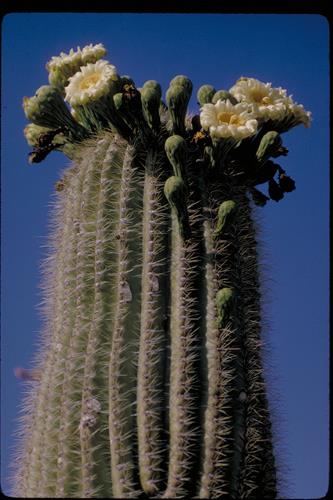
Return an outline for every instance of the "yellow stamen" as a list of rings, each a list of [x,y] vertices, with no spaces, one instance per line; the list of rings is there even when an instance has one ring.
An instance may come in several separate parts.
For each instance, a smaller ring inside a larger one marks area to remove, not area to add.
[[[221,122],[229,124],[231,116],[233,116],[232,113],[228,112],[219,112],[217,116],[218,121]]]
[[[231,112],[220,112],[217,117],[220,124],[221,123],[226,123],[232,125],[241,126],[239,125],[244,125],[245,121],[243,118],[238,115]]]
[[[263,100],[268,99],[269,99],[261,89],[253,89],[251,92],[251,97],[254,102],[261,103],[266,101]]]
[[[262,98],[262,103],[266,104],[267,105],[271,103],[271,99],[267,96],[266,96]]]
[[[230,118],[230,122],[228,123],[235,125],[243,125],[245,122],[245,120],[238,115],[233,114]]]
[[[100,79],[100,75],[97,73],[95,73],[87,77],[82,81],[80,85],[80,89],[84,90],[95,85],[99,80]]]

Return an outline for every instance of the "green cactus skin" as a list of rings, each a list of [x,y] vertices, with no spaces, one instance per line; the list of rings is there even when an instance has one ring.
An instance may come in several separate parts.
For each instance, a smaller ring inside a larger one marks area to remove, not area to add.
[[[206,222],[205,237],[207,244],[207,252],[217,256],[207,264],[206,281],[213,284],[208,292],[207,315],[208,378],[213,381],[208,387],[208,399],[205,423],[205,447],[204,470],[199,497],[207,498],[227,494],[235,498],[252,497],[275,497],[275,474],[273,468],[269,470],[274,461],[270,443],[264,430],[266,424],[268,434],[270,426],[267,416],[267,402],[264,389],[260,350],[260,334],[259,289],[255,240],[249,205],[244,192],[234,192],[230,189],[224,193],[221,186],[220,199],[232,194],[238,210],[227,229],[217,241],[213,236],[214,223]],[[259,452],[254,459],[253,450],[262,444],[268,459],[263,460]],[[258,401],[257,414],[258,418],[254,419],[248,401]],[[222,318],[220,307],[232,298],[233,308],[226,307]],[[258,477],[266,475],[264,482],[259,486]],[[211,195],[211,206],[219,206]],[[251,382],[254,375],[257,379],[256,385]],[[251,461],[255,460],[256,466],[251,469]],[[238,292],[233,295],[232,288]]]
[[[138,445],[140,478],[143,489],[148,493],[153,494],[157,492],[161,481],[161,472],[165,458],[166,435],[163,423],[165,416],[165,397],[164,393],[165,375],[164,370],[166,355],[168,316],[169,280],[168,274],[169,264],[168,246],[169,242],[170,209],[163,194],[163,183],[166,173],[166,164],[165,157],[157,150],[148,152],[145,164],[145,173],[143,203],[142,256],[142,299],[137,394],[137,408]]]
[[[263,182],[256,169],[266,166],[264,181],[270,180],[270,155],[284,154],[278,132],[271,130],[235,146],[235,141],[213,142],[200,128],[199,122],[185,115],[193,84],[182,74],[170,82],[165,105],[161,101],[161,87],[153,79],[144,84],[141,95],[129,77],[121,77],[115,94],[81,109],[73,120],[62,100],[53,118],[52,113],[62,95],[51,86],[42,87],[37,98],[25,99],[25,112],[38,126],[27,126],[26,136],[37,152],[42,139],[70,156],[72,165],[58,184],[49,257],[45,265],[45,326],[41,348],[36,359],[36,373],[40,373],[26,399],[21,441],[17,455],[13,494],[19,497],[80,498],[213,498],[225,495],[235,499],[275,498],[277,494],[276,470],[261,348],[260,278],[255,228],[248,194],[256,191],[253,184]],[[230,95],[204,84],[196,94],[201,105]],[[64,120],[71,124],[61,130],[60,143],[57,128]],[[258,191],[259,200],[263,206],[269,198]],[[102,116],[108,101],[110,109]]]

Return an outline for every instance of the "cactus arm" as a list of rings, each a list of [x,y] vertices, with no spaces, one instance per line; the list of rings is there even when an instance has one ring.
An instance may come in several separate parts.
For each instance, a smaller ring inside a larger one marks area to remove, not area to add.
[[[168,234],[170,211],[167,203],[163,195],[163,180],[165,176],[165,162],[163,156],[155,150],[149,150],[145,163],[145,173],[143,202],[142,277],[142,295],[140,340],[138,370],[137,403],[138,411],[137,421],[138,427],[139,469],[142,488],[148,494],[157,494],[160,488],[161,474],[165,460],[165,445],[164,412],[163,408],[164,398],[163,394],[166,339],[168,288]]]
[[[119,208],[118,225],[116,233],[118,237],[116,251],[117,255],[116,272],[116,306],[114,311],[113,334],[109,364],[109,421],[112,487],[114,496],[124,498],[135,495],[137,490],[134,474],[135,468],[133,444],[134,440],[134,418],[135,388],[136,384],[134,367],[130,361],[135,358],[134,347],[137,352],[137,346],[133,344],[133,337],[138,338],[137,319],[140,313],[141,303],[141,283],[138,268],[138,257],[141,246],[142,207],[138,201],[142,195],[142,181],[138,184],[137,172],[134,163],[135,146],[128,145],[126,149],[119,192]]]

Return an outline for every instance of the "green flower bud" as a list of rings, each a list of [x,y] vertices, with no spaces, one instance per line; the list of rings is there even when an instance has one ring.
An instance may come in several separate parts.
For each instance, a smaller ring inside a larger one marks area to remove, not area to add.
[[[176,215],[178,220],[180,234],[184,240],[188,239],[191,233],[189,223],[187,208],[187,189],[183,179],[177,176],[172,176],[167,179],[164,188],[164,193],[172,209]]]
[[[79,125],[75,122],[68,109],[64,101],[60,92],[54,87],[46,84],[38,89],[35,96],[30,98],[25,97],[23,100],[23,106],[26,117],[35,124],[40,126],[52,128],[65,127],[74,132],[79,132]]]
[[[256,153],[256,156],[259,162],[262,162],[266,160],[271,156],[275,154],[276,151],[280,149],[282,144],[282,140],[278,132],[274,131],[268,131],[262,138]]]
[[[202,106],[207,103],[211,103],[212,99],[216,92],[215,88],[211,85],[206,84],[200,87],[197,93],[197,99],[200,106]]]
[[[169,86],[178,85],[179,85],[185,88],[191,96],[193,85],[190,79],[183,75],[178,75],[171,80]]]
[[[113,101],[115,109],[115,113],[113,113],[112,119],[112,123],[117,129],[120,134],[127,139],[131,137],[138,130],[139,124],[138,119],[140,119],[142,113],[141,108],[141,101],[139,102],[140,110],[136,110],[134,106],[132,106],[133,102],[125,96],[125,92],[116,93],[113,97]],[[127,84],[131,86],[131,90],[133,89],[137,91],[131,84]],[[128,93],[129,97],[130,95],[129,91]]]
[[[149,80],[144,83],[143,88],[147,88],[151,87],[155,89],[160,93],[160,99],[162,95],[162,92],[160,84],[155,80]]]
[[[160,122],[159,110],[161,98],[161,86],[155,81],[151,80],[145,83],[141,91],[141,98],[142,108],[145,119],[150,127],[155,130],[159,128]]]
[[[117,111],[119,111],[121,108],[123,104],[123,95],[120,91],[119,93],[116,93],[113,97],[114,104]]]
[[[181,178],[184,182],[188,189],[186,169],[187,153],[187,149],[185,140],[179,135],[171,135],[165,142],[165,151],[168,158],[173,168],[174,175]]]
[[[191,96],[192,87],[192,83],[187,79],[190,84],[186,85],[185,84],[175,83],[171,84],[166,94],[166,102],[168,107],[172,122],[173,128],[173,133],[183,135],[185,132],[185,121],[187,106]],[[179,77],[181,82],[181,78],[187,78],[185,77]],[[176,83],[176,78],[172,80]]]
[[[220,90],[216,92],[212,98],[212,103],[215,104],[216,104],[218,100],[227,100],[227,99],[234,105],[238,103],[237,99],[229,92],[224,90]]]
[[[218,210],[217,218],[217,222],[215,232],[216,237],[218,235],[223,231],[230,222],[233,215],[236,207],[236,203],[232,200],[227,200],[223,202],[222,202]]]
[[[225,287],[226,288],[220,289],[217,293],[216,297],[217,319],[218,327],[223,328],[228,320],[234,304],[235,295],[235,291],[233,289]]]

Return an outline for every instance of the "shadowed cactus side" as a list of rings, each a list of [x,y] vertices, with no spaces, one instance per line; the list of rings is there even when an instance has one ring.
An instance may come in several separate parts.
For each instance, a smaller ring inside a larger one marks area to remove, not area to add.
[[[277,493],[276,469],[261,352],[260,283],[252,205],[264,206],[270,198],[277,201],[296,186],[283,169],[269,158],[287,154],[279,134],[301,123],[310,125],[310,115],[281,89],[243,76],[229,91],[217,91],[210,85],[203,85],[197,93],[201,113],[191,118],[186,115],[193,86],[183,74],[172,79],[163,104],[160,84],[150,79],[139,91],[130,77],[118,75],[115,67],[102,59],[106,49],[100,44],[57,56],[47,64],[51,85],[41,87],[32,99],[24,98],[24,111],[31,122],[24,131],[29,144],[34,148],[28,159],[31,164],[40,162],[54,149],[63,151],[73,162],[57,184],[52,249],[47,265],[45,299],[45,333],[27,397],[21,439],[15,467],[14,494],[21,497],[97,497],[212,498],[227,494],[233,498],[274,498]],[[269,182],[269,197],[257,189],[255,185]]]

